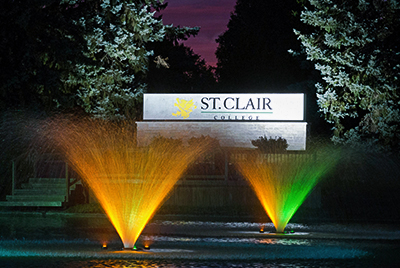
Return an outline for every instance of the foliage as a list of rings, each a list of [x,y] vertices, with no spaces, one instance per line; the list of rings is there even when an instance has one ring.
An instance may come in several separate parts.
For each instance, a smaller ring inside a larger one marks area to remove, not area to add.
[[[161,58],[167,62],[169,68],[164,68],[157,65],[156,61],[151,61],[147,78],[148,92],[156,93],[167,92],[165,93],[197,92],[212,92],[216,85],[216,80],[214,76],[213,68],[206,65],[205,61],[197,54],[195,54],[191,48],[177,42],[167,33],[166,38],[161,42],[155,42],[153,46],[155,55],[161,55]]]
[[[161,19],[153,14],[166,7],[162,0],[104,0],[45,0],[21,1],[4,0],[0,5],[1,24],[0,45],[2,52],[0,59],[2,70],[0,74],[0,109],[12,108],[17,109],[26,108],[50,111],[81,107],[88,113],[100,118],[118,119],[123,118],[136,118],[141,114],[142,94],[147,88],[146,79],[149,69],[149,64],[154,56],[154,43],[163,41],[166,34],[178,40],[197,34],[198,28],[164,26]]]
[[[252,145],[256,147],[263,153],[283,153],[287,151],[288,145],[287,140],[280,137],[276,139],[277,138],[273,139],[271,136],[269,140],[264,134],[264,136],[260,136],[259,139],[255,140],[251,140]]]
[[[243,92],[243,89],[261,90],[265,91],[265,89],[272,91],[285,90],[288,85],[305,80],[305,74],[300,65],[299,61],[288,53],[288,49],[293,47],[297,42],[292,30],[294,26],[299,23],[292,14],[301,7],[292,0],[237,0],[236,6],[228,24],[228,30],[218,37],[217,41],[218,45],[216,55],[218,60],[216,72],[218,76],[218,80],[221,86],[225,86],[229,91],[236,90]]]
[[[400,143],[400,104],[399,91],[400,51],[398,45],[400,41],[399,33],[400,29],[400,3],[395,0],[361,0],[357,1],[325,0],[320,1],[309,0],[310,7],[304,9],[301,14],[301,20],[312,28],[311,32],[303,31],[295,31],[301,41],[308,60],[313,61],[316,69],[320,72],[324,81],[316,84],[319,109],[324,115],[327,122],[333,124],[334,135],[332,139],[336,142],[345,143],[357,143],[361,142],[378,145],[380,148],[398,150]]]
[[[159,6],[159,2],[155,0],[129,1],[116,0],[112,1],[94,1],[82,2],[77,0],[73,1],[64,0],[63,2],[90,11],[85,13],[74,23],[84,29],[84,38],[87,48],[86,54],[87,62],[76,64],[76,69],[64,81],[67,87],[78,88],[78,95],[81,100],[80,104],[85,108],[86,112],[91,113],[98,117],[107,118],[134,118],[137,114],[136,110],[141,102],[142,95],[146,87],[144,76],[148,68],[148,58],[153,55],[153,51],[147,49],[145,45],[149,42],[161,41],[164,37],[166,31],[162,21],[153,16],[156,11],[150,12],[152,8],[156,10]]]
[[[173,25],[166,25],[166,33],[165,37],[162,41],[158,42],[149,43],[148,48],[154,51],[154,55],[158,55],[149,63],[149,70],[146,81],[148,92],[157,93],[165,92],[169,93],[192,92],[200,92],[205,90],[210,93],[216,85],[216,80],[214,76],[214,69],[206,65],[205,60],[200,57],[200,55],[194,53],[192,49],[180,42],[184,41],[191,37],[195,37],[200,30],[200,27],[173,27]]]
[[[21,1],[3,0],[0,4],[0,48],[1,52],[0,59],[0,109],[10,108],[15,109],[27,108],[47,111],[57,108],[57,105],[70,106],[73,101],[73,94],[62,91],[60,78],[73,67],[71,60],[78,60],[82,54],[80,45],[79,28],[69,22],[74,14],[66,12],[65,8],[61,7],[57,1],[43,0]]]

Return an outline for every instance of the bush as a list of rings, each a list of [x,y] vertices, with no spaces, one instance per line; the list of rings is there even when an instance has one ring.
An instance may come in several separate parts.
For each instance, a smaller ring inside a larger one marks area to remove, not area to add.
[[[280,137],[278,139],[274,139],[270,137],[270,139],[269,139],[264,135],[265,136],[260,136],[259,139],[251,141],[253,146],[257,147],[262,153],[282,153],[286,152],[288,145],[287,140]]]

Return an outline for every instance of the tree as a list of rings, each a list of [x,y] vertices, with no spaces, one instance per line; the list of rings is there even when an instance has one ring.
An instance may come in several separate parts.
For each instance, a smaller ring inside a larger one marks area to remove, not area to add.
[[[0,48],[1,52],[0,59],[0,109],[21,109],[25,108],[49,111],[61,104],[65,107],[70,105],[74,98],[72,92],[63,92],[60,80],[64,73],[69,71],[73,66],[71,59],[77,61],[82,53],[81,40],[79,36],[80,29],[69,22],[74,14],[65,10],[57,1],[45,0],[19,1],[5,0],[0,3]]]
[[[299,23],[292,14],[301,7],[293,0],[237,0],[236,6],[228,24],[228,30],[218,37],[216,41],[218,44],[216,55],[218,60],[217,67],[218,80],[220,85],[224,86],[230,91],[234,90],[271,91],[285,90],[288,85],[299,82],[305,79],[306,74],[300,65],[299,61],[288,53],[289,49],[300,45],[293,33],[293,26]]]
[[[195,36],[200,29],[196,27],[190,28],[168,27],[165,39],[161,42],[155,42],[151,44],[151,48],[158,59],[164,60],[167,65],[160,65],[157,60],[150,61],[149,70],[147,77],[148,92],[158,93],[163,92],[176,93],[185,92],[183,93],[194,92],[211,92],[214,90],[216,83],[212,67],[207,66],[204,60],[197,54],[195,54],[191,48],[179,43],[182,40],[186,40],[191,36]]]
[[[135,118],[140,114],[143,93],[147,87],[146,78],[153,53],[152,44],[163,40],[167,32],[178,39],[195,33],[199,29],[187,28],[179,28],[163,25],[162,20],[154,16],[155,12],[166,7],[161,0],[103,0],[33,0],[29,2],[6,0],[0,4],[1,23],[0,46],[3,52],[0,56],[1,67],[0,78],[0,109],[12,108],[17,109],[34,107],[40,110],[52,111],[59,109],[82,107],[88,113],[101,118]]]
[[[400,52],[399,48],[400,40],[400,3],[395,0],[364,0],[354,1],[332,0],[309,0],[310,6],[301,12],[301,21],[313,28],[308,32],[295,31],[301,41],[308,60],[313,61],[317,70],[319,70],[324,81],[316,84],[319,109],[323,114],[327,122],[333,124],[333,141],[343,143],[364,142],[377,145],[381,148],[391,148],[397,151],[400,147],[400,103],[399,90]]]
[[[161,20],[153,16],[157,9],[161,7],[159,0],[121,1],[123,0],[86,2],[78,0],[65,0],[61,2],[86,10],[82,17],[74,22],[84,29],[84,38],[87,48],[85,55],[88,61],[76,64],[76,69],[64,80],[65,86],[77,89],[80,102],[87,112],[102,118],[135,118],[138,112],[146,85],[144,81],[148,66],[149,57],[153,55],[153,51],[147,49],[145,44],[163,40],[166,30]]]

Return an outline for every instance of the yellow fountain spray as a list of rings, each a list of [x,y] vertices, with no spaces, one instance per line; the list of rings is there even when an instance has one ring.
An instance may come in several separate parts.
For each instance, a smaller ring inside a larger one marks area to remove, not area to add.
[[[147,147],[138,147],[135,140],[133,128],[129,122],[112,122],[100,120],[87,119],[85,120],[54,120],[50,125],[51,135],[74,168],[91,189],[121,238],[125,248],[133,248],[146,224],[152,217],[171,191],[176,183],[180,179],[187,167],[197,156],[206,151],[207,147],[206,143],[193,146],[186,146],[180,145],[170,139],[160,139]]]

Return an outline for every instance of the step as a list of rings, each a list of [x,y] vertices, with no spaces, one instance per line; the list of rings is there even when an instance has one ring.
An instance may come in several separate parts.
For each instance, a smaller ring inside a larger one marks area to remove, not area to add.
[[[66,185],[64,184],[45,184],[37,183],[31,184],[33,183],[29,183],[25,184],[22,184],[21,187],[23,189],[37,189],[41,188],[46,189],[57,189],[62,188],[66,189]]]
[[[0,206],[7,207],[61,207],[66,199],[66,193],[67,187],[65,178],[30,178],[28,183],[23,183],[21,186],[22,189],[14,189],[14,195],[7,195],[5,199],[8,201],[0,202]],[[70,191],[72,191],[76,188],[76,184],[70,186]],[[76,180],[70,177],[70,182],[76,182]],[[82,182],[78,182],[79,185]]]
[[[25,184],[21,184],[21,189],[36,189],[40,188],[47,189],[52,189],[57,188],[55,189],[62,188],[66,189],[66,185],[64,184],[41,184],[37,183],[33,184],[29,183],[23,183]]]
[[[29,183],[36,183],[53,184],[66,184],[66,179],[64,178],[29,178]]]
[[[14,195],[65,195],[66,193],[66,188],[45,189],[37,188],[36,190],[36,188],[34,189],[15,189],[14,191]]]
[[[64,202],[58,201],[3,201],[1,202],[0,203],[0,207],[62,207],[62,203]]]
[[[61,202],[65,201],[65,195],[7,195],[6,198],[7,201],[61,201]]]

